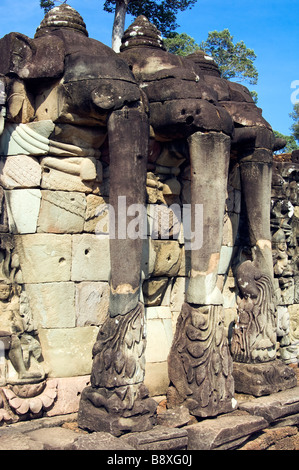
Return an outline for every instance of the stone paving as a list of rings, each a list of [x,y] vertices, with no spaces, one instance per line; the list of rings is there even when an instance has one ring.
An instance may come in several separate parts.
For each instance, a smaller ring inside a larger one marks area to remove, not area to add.
[[[17,423],[0,428],[0,451],[9,450],[84,450],[139,451],[158,451],[162,452],[175,451],[180,452],[198,450],[263,450],[267,449],[280,450],[299,450],[299,386],[294,388],[267,396],[257,398],[239,395],[237,411],[212,418],[199,421],[189,415],[188,411],[183,407],[173,410],[167,410],[161,406],[158,415],[158,424],[151,431],[127,434],[117,438],[106,432],[88,432],[78,428],[77,423],[77,413],[72,414]]]

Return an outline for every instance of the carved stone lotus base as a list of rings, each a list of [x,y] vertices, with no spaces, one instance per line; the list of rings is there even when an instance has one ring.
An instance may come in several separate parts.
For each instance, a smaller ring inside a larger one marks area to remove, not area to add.
[[[149,395],[148,390],[143,383],[144,378],[145,360],[144,352],[146,344],[145,329],[145,314],[143,305],[139,302],[136,307],[126,314],[107,318],[99,332],[96,343],[93,348],[93,364],[91,376],[91,386],[84,389],[82,393],[78,415],[78,422],[80,427],[93,431],[105,431],[117,436],[126,432],[143,431],[151,429],[155,421],[157,404]]]
[[[223,306],[216,305],[194,307],[185,302],[182,307],[178,321],[174,341],[168,359],[168,369],[171,386],[168,391],[168,408],[183,404],[187,407],[192,415],[204,418],[234,411],[234,383],[232,373],[232,362],[223,326]]]
[[[142,384],[137,384],[110,390],[105,388],[97,389],[90,387],[85,388],[82,394],[78,416],[78,423],[79,427],[93,431],[99,431],[108,432],[117,437],[128,432],[138,432],[151,430],[155,423],[157,403],[151,398],[149,398],[147,388]]]
[[[269,362],[254,364],[239,363],[235,362],[233,364],[233,374],[235,382],[235,388],[236,392],[254,395],[255,396],[260,396],[267,395],[295,387],[297,384],[297,380],[296,375],[292,368],[289,367],[279,360],[275,360]]]
[[[42,417],[43,413],[48,411],[52,408],[58,394],[57,383],[55,380],[45,381],[35,384],[30,384],[28,383],[23,385],[19,384],[14,386],[10,385],[0,389],[0,425],[2,422],[9,423],[13,423],[21,420]]]

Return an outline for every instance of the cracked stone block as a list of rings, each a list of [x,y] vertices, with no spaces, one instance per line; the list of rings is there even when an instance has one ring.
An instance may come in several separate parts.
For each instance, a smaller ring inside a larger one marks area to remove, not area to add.
[[[43,190],[42,195],[41,206],[38,221],[38,232],[55,233],[79,233],[83,231],[86,205],[86,199],[84,194],[74,192],[60,191],[51,191]]]
[[[71,273],[71,256],[72,236],[68,234],[58,235],[60,234],[30,234],[26,235],[15,235],[16,248],[20,261],[20,265],[22,270],[23,278],[25,284],[30,283],[59,282],[70,281]]]
[[[7,207],[9,226],[10,232],[17,234],[26,234],[35,233],[37,228],[37,222],[40,208],[41,196],[41,191],[38,189],[16,189],[18,190],[5,191],[5,196]]]
[[[92,234],[83,234],[81,235],[73,235],[73,246],[72,269],[72,281],[108,281],[110,277],[110,254],[109,237],[102,237]]]

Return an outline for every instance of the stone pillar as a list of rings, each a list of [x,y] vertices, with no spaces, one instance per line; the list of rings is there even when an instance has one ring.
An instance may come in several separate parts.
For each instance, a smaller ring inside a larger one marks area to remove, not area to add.
[[[198,132],[189,138],[191,169],[191,193],[192,227],[196,227],[196,217],[195,204],[201,204],[203,211],[203,226],[198,228],[203,231],[202,246],[191,247],[191,268],[190,281],[186,296],[177,324],[175,336],[168,360],[169,374],[171,385],[168,395],[169,407],[182,403],[189,408],[191,414],[200,417],[208,417],[232,411],[234,407],[234,383],[232,375],[232,362],[223,326],[223,318],[222,295],[217,286],[217,278],[221,247],[230,151],[230,138],[221,133],[211,132],[206,134]]]
[[[109,192],[110,216],[110,258],[111,262],[110,301],[109,310],[111,316],[122,315],[135,308],[138,302],[140,287],[142,243],[142,234],[146,234],[146,176],[149,128],[148,119],[145,113],[138,109],[125,109],[113,112],[108,121],[110,170],[110,188]]]
[[[240,161],[240,170],[242,186],[242,193],[245,205],[252,255],[252,259],[244,262],[237,268],[236,279],[241,299],[238,306],[238,320],[234,326],[231,343],[231,351],[234,362],[234,371],[235,387],[237,392],[252,394],[258,396],[265,395],[296,386],[297,382],[294,372],[280,361],[276,359],[277,329],[276,301],[274,292],[272,250],[271,243],[270,220],[271,187],[272,175],[272,151],[265,149],[247,149]]]
[[[156,402],[148,396],[148,391],[144,384],[146,336],[144,306],[139,300],[141,269],[142,239],[139,225],[143,220],[143,213],[136,221],[136,215],[132,209],[132,203],[140,206],[134,206],[146,215],[145,205],[146,171],[149,129],[147,117],[143,111],[135,108],[116,111],[110,116],[108,124],[110,164],[110,193],[109,197],[110,209],[110,247],[111,267],[109,316],[100,331],[93,349],[93,362],[90,386],[83,391],[78,416],[79,426],[92,431],[107,431],[117,436],[130,431],[143,431],[151,429],[155,420]],[[134,229],[138,229],[134,236]],[[113,230],[111,225],[115,223]]]
[[[216,285],[222,239],[228,172],[230,153],[230,138],[224,134],[215,132],[205,133],[197,132],[188,139],[189,143],[191,170],[191,230],[202,230],[202,244],[190,244],[191,252],[191,270],[189,286],[186,297],[186,301],[191,304],[208,305],[222,305],[222,295]],[[196,219],[196,205],[201,205],[203,214],[201,227]],[[198,238],[198,232],[194,235]]]
[[[252,254],[255,266],[272,278],[273,276],[273,267],[271,242],[270,221],[271,188],[272,174],[272,151],[264,149],[254,149],[251,153],[247,152],[245,157],[240,160],[240,170],[242,190],[242,196],[244,200],[248,225],[249,234],[252,250]]]

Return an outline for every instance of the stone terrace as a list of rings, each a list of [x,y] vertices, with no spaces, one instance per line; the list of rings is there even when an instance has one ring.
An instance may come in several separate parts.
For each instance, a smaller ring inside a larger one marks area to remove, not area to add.
[[[199,421],[189,415],[188,410],[184,407],[179,407],[175,409],[166,409],[165,400],[160,402],[158,409],[157,424],[151,431],[126,434],[119,438],[105,432],[95,432],[89,433],[77,427],[77,413],[49,418],[42,418],[26,422],[21,422],[2,427],[0,431],[0,451],[5,450],[102,450],[125,451],[177,451],[220,450],[299,450],[299,386],[292,389],[257,398],[243,395],[238,396],[238,408],[232,413],[221,415],[216,418]]]

